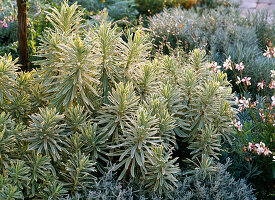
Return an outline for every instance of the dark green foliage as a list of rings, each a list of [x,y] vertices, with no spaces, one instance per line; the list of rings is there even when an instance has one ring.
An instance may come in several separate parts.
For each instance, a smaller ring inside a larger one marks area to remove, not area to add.
[[[18,68],[18,65],[16,65],[17,60],[14,60],[13,62],[11,54],[7,55],[5,54],[4,56],[0,56],[0,87],[1,85],[0,92],[0,105],[3,104],[4,100],[13,100],[12,93],[14,94],[15,93],[16,77],[16,73],[15,73]]]
[[[127,84],[125,85],[122,83],[116,85],[116,89],[113,89],[109,94],[108,99],[110,103],[102,107],[102,109],[98,111],[100,114],[97,120],[99,121],[98,123],[103,126],[103,127],[102,131],[111,136],[113,137],[112,142],[116,142],[113,140],[118,137],[119,129],[120,131],[124,129],[127,122],[129,122],[129,118],[130,118],[132,113],[137,109],[137,106],[139,98],[135,95],[134,89],[132,84]]]
[[[31,193],[30,196],[34,196],[38,193],[39,193],[46,181],[49,176],[55,176],[55,170],[51,163],[51,161],[50,157],[46,156],[42,156],[41,154],[35,154],[34,151],[31,155],[27,155],[26,157],[27,163],[30,167],[30,174],[31,172],[30,180],[30,184],[31,190],[30,188]]]
[[[108,141],[108,135],[99,131],[96,124],[92,125],[93,124],[89,123],[81,130],[81,138],[80,140],[82,141],[83,145],[82,151],[89,155],[90,155],[90,159],[94,162],[96,162],[96,166],[101,173],[105,171],[102,169],[104,165],[101,164],[102,161],[106,162],[104,163],[105,165],[108,161],[106,158],[108,146],[107,139]]]
[[[95,170],[93,166],[96,164],[91,161],[88,156],[86,156],[80,152],[76,153],[69,157],[69,159],[65,165],[64,163],[65,171],[60,173],[64,176],[66,189],[67,188],[69,188],[72,194],[73,194],[78,191],[85,191],[92,186],[93,182],[96,178],[92,174]]]
[[[30,128],[26,133],[28,136],[26,140],[30,143],[29,150],[37,150],[37,153],[44,153],[51,156],[53,160],[57,160],[61,159],[60,155],[60,151],[68,151],[62,146],[67,144],[64,140],[66,134],[64,131],[65,124],[62,124],[61,121],[64,117],[64,115],[59,115],[56,111],[56,109],[50,109],[46,108],[44,109],[40,109],[40,114],[35,114],[31,116],[32,122],[30,125]]]
[[[18,132],[22,132],[23,128],[20,124],[16,124],[14,120],[11,119],[10,115],[4,112],[3,111],[0,115],[0,165],[1,173],[5,174],[6,176],[6,172],[5,168],[9,166],[8,165],[12,159],[13,156],[16,155],[16,141],[18,137]]]
[[[14,186],[10,184],[6,185],[4,185],[0,191],[0,199],[3,200],[11,200],[20,199],[24,199],[24,197],[21,191],[18,190],[17,186]]]
[[[30,180],[30,176],[31,176],[30,172],[30,168],[28,166],[27,167],[23,161],[16,160],[18,161],[14,164],[15,163],[11,163],[11,166],[7,167],[7,174],[9,179],[8,179],[11,184],[14,185],[21,190],[23,190],[23,186],[24,188],[28,188],[28,187]]]
[[[179,169],[177,164],[175,164],[177,158],[171,160],[172,156],[172,149],[166,152],[163,148],[161,145],[160,147],[156,147],[152,150],[153,154],[149,157],[145,164],[147,169],[148,169],[146,173],[145,174],[145,187],[150,189],[161,197],[164,194],[170,198],[173,196],[169,192],[173,191],[175,186],[176,186],[177,180],[174,175],[180,172],[180,169]]]
[[[121,180],[124,176],[129,177],[131,174],[131,177],[139,176],[146,171],[145,166],[145,158],[149,156],[152,152],[151,147],[161,144],[161,138],[157,134],[158,131],[157,126],[157,119],[153,116],[151,114],[147,109],[141,107],[137,112],[137,116],[129,121],[130,122],[123,132],[123,135],[120,135],[117,139],[118,144],[111,147],[111,148],[115,149],[113,156],[119,156],[119,161],[114,168],[115,171],[122,166],[123,170],[120,175],[118,179]]]
[[[67,190],[64,189],[62,184],[58,183],[55,181],[53,182],[51,182],[47,188],[46,188],[38,194],[39,197],[43,199],[47,199],[58,200],[67,193]]]

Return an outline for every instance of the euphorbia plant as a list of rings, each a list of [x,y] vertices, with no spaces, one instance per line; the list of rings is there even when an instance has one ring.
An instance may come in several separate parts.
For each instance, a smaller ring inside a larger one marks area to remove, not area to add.
[[[0,163],[3,174],[0,178],[0,191],[11,199],[23,194],[25,198],[59,199],[66,193],[75,196],[88,194],[87,188],[92,190],[96,176],[109,170],[117,171],[117,179],[127,181],[131,179],[146,190],[145,194],[155,192],[164,198],[168,197],[172,198],[170,193],[177,188],[178,158],[172,153],[175,147],[202,163],[204,158],[219,159],[222,145],[231,142],[233,128],[230,124],[233,114],[231,103],[231,86],[225,73],[220,72],[217,64],[207,62],[204,50],[197,49],[190,53],[189,61],[183,58],[161,55],[152,62],[147,56],[150,45],[147,34],[141,28],[135,32],[127,31],[124,39],[118,27],[105,19],[97,25],[86,24],[82,17],[82,12],[77,12],[78,6],[74,4],[70,6],[65,1],[59,9],[52,9],[48,16],[52,28],[47,29],[42,38],[38,53],[41,58],[37,63],[42,67],[33,72],[16,74],[17,66],[9,56],[0,57],[0,90],[3,94],[3,101],[0,101],[0,109],[11,113],[1,113],[0,119]],[[18,96],[26,97],[20,103]],[[24,131],[21,123],[23,118],[25,124]],[[206,165],[208,169],[212,169],[210,165]],[[17,186],[11,187],[10,183]],[[184,141],[186,145],[179,143]],[[186,157],[180,155],[181,159]]]

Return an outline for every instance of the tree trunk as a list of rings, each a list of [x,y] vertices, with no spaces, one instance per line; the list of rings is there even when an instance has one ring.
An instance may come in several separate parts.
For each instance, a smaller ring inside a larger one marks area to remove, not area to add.
[[[27,36],[27,0],[17,0],[18,12],[18,32],[19,50],[19,61],[22,66],[21,67],[22,70],[25,71],[29,71],[30,64],[29,63],[29,52]]]

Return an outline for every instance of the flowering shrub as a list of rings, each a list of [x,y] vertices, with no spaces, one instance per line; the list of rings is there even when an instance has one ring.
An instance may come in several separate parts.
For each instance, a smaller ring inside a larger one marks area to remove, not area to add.
[[[243,151],[251,152],[253,154],[263,155],[262,154],[265,156],[270,156],[272,153],[265,145],[263,142],[260,142],[260,144],[256,143],[258,144],[253,144],[250,142],[249,142],[247,147],[245,146],[244,145]],[[249,157],[247,157],[248,162],[250,160],[251,162],[252,158],[250,155]]]
[[[236,129],[236,138],[233,152],[237,152],[238,158],[234,158],[235,162],[243,163],[244,167],[242,168],[245,170],[240,170],[241,176],[244,176],[250,179],[254,184],[254,180],[259,191],[262,190],[260,182],[274,181],[275,177],[275,163],[272,159],[275,149],[275,119],[274,121],[275,113],[275,95],[262,97],[258,95],[255,100],[249,94],[249,89],[251,86],[251,78],[246,76],[244,72],[245,67],[244,63],[234,64],[229,57],[223,64],[224,69],[233,73],[240,92],[240,97],[235,97],[235,102],[239,111],[238,118],[232,123]],[[275,87],[273,87],[274,81],[274,70],[270,70],[270,84],[267,80],[263,80],[257,84],[258,91],[264,95],[273,92]],[[265,198],[269,198],[272,193],[272,188],[267,187],[264,191],[270,191]],[[235,163],[236,168],[240,164]],[[240,159],[240,161],[236,160]]]
[[[17,39],[17,24],[15,21],[16,15],[16,5],[15,1],[9,0],[5,1],[0,1],[0,53],[7,52],[9,52],[16,47],[15,43]]]
[[[12,16],[10,16],[6,18],[2,21],[0,19],[0,28],[5,27],[3,28],[8,28],[8,23],[13,23],[14,21],[14,17]]]

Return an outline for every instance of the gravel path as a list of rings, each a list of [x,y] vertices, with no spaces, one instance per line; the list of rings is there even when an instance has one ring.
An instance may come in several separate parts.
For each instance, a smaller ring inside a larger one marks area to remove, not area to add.
[[[256,11],[258,9],[266,9],[270,12],[271,12],[275,11],[275,0],[242,0],[240,6],[240,7],[243,11],[244,14],[248,12],[248,10],[254,12],[252,11]],[[232,0],[235,2],[240,2],[240,0]]]

